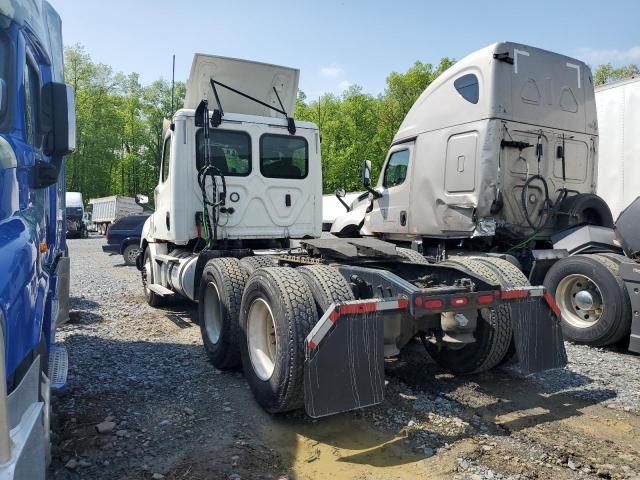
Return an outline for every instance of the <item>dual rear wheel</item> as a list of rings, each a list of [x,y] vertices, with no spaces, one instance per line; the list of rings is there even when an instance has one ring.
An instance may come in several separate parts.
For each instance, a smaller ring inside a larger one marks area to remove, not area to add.
[[[199,310],[200,326],[205,349],[212,363],[218,368],[225,370],[243,367],[245,376],[259,404],[266,410],[273,413],[298,409],[304,405],[303,380],[305,339],[318,320],[318,315],[333,302],[354,299],[348,284],[336,269],[323,265],[295,268],[268,266],[276,263],[262,258],[258,262],[225,258],[210,260],[205,267],[200,285]]]

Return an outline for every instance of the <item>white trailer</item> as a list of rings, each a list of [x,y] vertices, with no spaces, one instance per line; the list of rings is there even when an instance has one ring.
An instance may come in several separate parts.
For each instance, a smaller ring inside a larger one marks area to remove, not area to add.
[[[599,155],[602,160],[599,165],[598,172],[598,193],[608,204],[615,219],[640,193],[640,78],[633,78],[598,87],[595,95],[599,126]]]
[[[118,219],[129,215],[142,213],[143,207],[136,202],[135,198],[115,195],[115,196],[103,197],[89,200],[89,203],[92,207],[92,220],[95,227],[100,234],[106,233],[108,226]]]

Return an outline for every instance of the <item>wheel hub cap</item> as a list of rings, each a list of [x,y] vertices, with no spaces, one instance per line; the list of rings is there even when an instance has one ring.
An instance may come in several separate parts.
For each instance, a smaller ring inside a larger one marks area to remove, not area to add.
[[[604,308],[602,304],[602,295],[598,286],[592,279],[584,275],[578,274],[572,274],[567,276],[560,281],[556,290],[556,300],[560,308],[563,320],[577,328],[589,328],[599,321],[602,316]]]
[[[576,294],[575,298],[575,302],[578,307],[583,310],[592,310],[594,306],[594,299],[592,295],[589,291],[585,290],[581,290]]]

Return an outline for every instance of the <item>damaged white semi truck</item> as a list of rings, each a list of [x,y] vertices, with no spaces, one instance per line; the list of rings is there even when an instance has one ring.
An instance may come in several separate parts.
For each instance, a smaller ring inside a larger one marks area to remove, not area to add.
[[[565,366],[566,358],[556,303],[542,286],[531,286],[513,265],[502,258],[476,259],[457,257],[452,261],[431,261],[415,251],[376,238],[322,238],[322,193],[320,139],[317,125],[292,120],[300,72],[290,68],[196,54],[187,87],[185,108],[176,112],[166,129],[159,184],[155,191],[156,210],[145,224],[138,263],[148,304],[159,307],[168,297],[179,295],[198,302],[198,315],[204,346],[214,366],[223,369],[242,367],[257,401],[269,412],[280,412],[305,407],[309,416],[318,417],[378,403],[384,399],[384,363],[415,338],[421,338],[430,355],[441,365],[456,372],[468,373],[489,370],[515,354],[524,373]],[[488,50],[481,64],[491,66],[482,81],[509,89],[513,72]],[[421,222],[437,223],[444,214],[459,231],[471,217],[463,212],[458,219],[447,212],[421,210]],[[456,160],[453,172],[474,168],[469,144],[485,145],[484,133],[476,139],[460,138],[469,158]],[[391,215],[406,215],[397,233],[404,239],[414,218],[405,205],[378,216],[380,225]],[[402,147],[410,156],[416,149],[415,137]],[[496,45],[496,53],[502,54],[507,45]],[[480,120],[474,128],[481,129],[488,122]],[[500,135],[500,126],[490,136]]]
[[[448,69],[424,91],[407,115],[394,138],[375,188],[366,184],[370,195],[360,197],[332,226],[331,232],[339,236],[352,236],[354,232],[412,246],[430,259],[467,264],[470,255],[474,262],[496,262],[495,256],[517,265],[510,278],[545,285],[554,296],[561,311],[564,336],[575,342],[598,346],[629,340],[629,350],[640,353],[640,199],[623,211],[615,223],[607,203],[596,194],[598,183],[598,125],[591,71],[583,62],[547,51],[511,43],[501,43],[475,52]],[[622,129],[608,141],[623,149],[621,103],[611,106],[609,129]],[[621,177],[623,168],[615,161],[607,175]],[[626,178],[627,198],[634,180]],[[633,113],[628,109],[626,131]]]

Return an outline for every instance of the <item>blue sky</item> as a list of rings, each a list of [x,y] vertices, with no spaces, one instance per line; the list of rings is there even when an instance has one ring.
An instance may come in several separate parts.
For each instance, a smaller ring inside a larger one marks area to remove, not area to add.
[[[578,2],[539,0],[529,2],[478,0],[436,1],[367,1],[329,0],[319,1],[263,0],[184,0],[180,2],[165,0],[49,0],[62,16],[65,44],[82,43],[95,61],[109,64],[117,71],[141,73],[143,84],[160,77],[171,78],[171,55],[176,53],[176,79],[186,80],[194,52],[200,52],[255,60],[296,67],[301,70],[301,88],[311,99],[327,91],[338,93],[351,83],[360,84],[365,91],[376,94],[384,91],[386,75],[392,71],[405,71],[417,60],[434,63],[444,56],[460,59],[466,54],[496,41],[511,40],[578,57],[593,66],[609,61],[615,64],[640,63],[640,0],[582,1]]]

